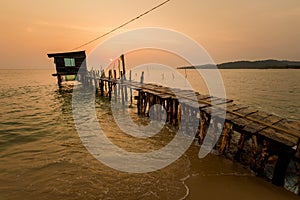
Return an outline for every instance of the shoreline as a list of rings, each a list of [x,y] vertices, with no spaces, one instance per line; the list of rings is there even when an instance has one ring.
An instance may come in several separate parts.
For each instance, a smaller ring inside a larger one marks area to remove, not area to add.
[[[281,187],[278,187],[271,184],[262,179],[255,177],[250,177],[228,176],[225,178],[222,176],[212,176],[208,177],[202,176],[194,176],[187,180],[186,184],[189,188],[189,194],[186,199],[199,199],[199,197],[206,199],[241,199],[245,200],[262,199],[266,200],[268,199],[272,200],[277,199],[288,199],[290,200],[295,199],[299,199],[299,196]],[[199,190],[203,187],[205,187],[205,190]]]
[[[200,199],[237,199],[250,200],[257,199],[272,200],[279,199],[286,200],[299,199],[299,196],[288,190],[282,187],[279,187],[272,184],[265,179],[255,176],[252,171],[241,164],[217,155],[210,155],[203,159],[193,158],[191,170],[193,173],[183,180],[183,184],[188,187],[188,195],[183,199],[193,200]],[[207,165],[213,166],[207,169]]]

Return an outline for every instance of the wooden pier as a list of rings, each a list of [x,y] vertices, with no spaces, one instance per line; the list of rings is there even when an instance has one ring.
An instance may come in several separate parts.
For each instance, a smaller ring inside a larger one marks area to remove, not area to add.
[[[159,85],[147,83],[143,83],[143,73],[142,73],[140,82],[128,80],[122,75],[118,80],[111,69],[106,77],[103,71],[100,77],[96,75],[100,73],[91,72],[85,79],[88,85],[92,85],[96,87],[96,92],[101,96],[106,96],[114,102],[118,98],[123,106],[132,106],[133,98],[136,100],[138,114],[142,116],[149,116],[150,108],[155,104],[161,105],[165,112],[160,109],[155,110],[157,120],[166,119],[166,122],[173,125],[178,128],[184,127],[187,133],[197,131],[196,138],[201,146],[207,132],[208,126],[211,125],[217,129],[220,116],[219,117],[218,112],[222,113],[226,112],[224,127],[214,147],[220,154],[231,157],[235,160],[247,165],[259,176],[264,176],[265,167],[271,157],[276,159],[276,163],[272,177],[272,183],[278,186],[284,186],[287,168],[291,160],[298,162],[298,170],[300,167],[300,147],[299,143],[300,133],[300,123],[296,121],[292,121],[257,109],[251,106],[236,104],[233,100],[220,98],[202,94],[188,90],[172,89]],[[197,97],[197,102],[190,103],[193,101],[192,96]],[[226,110],[220,110],[223,104],[226,104]],[[132,97],[134,91],[136,91],[136,96]],[[235,141],[234,135],[239,138]],[[212,116],[212,110],[214,110],[214,116]]]
[[[184,128],[187,135],[190,132],[196,133],[195,138],[201,146],[207,134],[208,126],[213,126],[215,131],[220,133],[220,137],[216,134],[214,139],[216,143],[213,148],[221,154],[240,162],[248,166],[259,176],[265,176],[265,167],[271,159],[276,162],[272,175],[272,183],[278,186],[284,186],[288,167],[291,160],[297,164],[298,188],[300,192],[300,123],[296,121],[292,121],[257,109],[251,106],[236,104],[233,100],[220,98],[207,95],[203,95],[197,92],[166,87],[154,84],[144,83],[144,75],[143,71],[139,82],[131,81],[131,71],[128,80],[125,76],[125,66],[124,57],[121,56],[123,71],[119,66],[118,77],[116,70],[109,70],[107,77],[104,71],[86,71],[85,74],[81,74],[81,81],[83,84],[95,87],[98,96],[106,96],[113,101],[119,101],[126,108],[133,106],[133,100],[136,100],[138,114],[142,116],[149,116],[151,107],[156,104],[161,105],[153,110],[155,120],[166,119],[166,122],[173,125],[178,128]],[[220,120],[225,122],[222,130],[218,130]]]

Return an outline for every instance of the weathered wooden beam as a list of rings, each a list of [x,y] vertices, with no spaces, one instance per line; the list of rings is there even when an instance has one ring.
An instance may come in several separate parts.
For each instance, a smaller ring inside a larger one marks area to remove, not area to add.
[[[233,131],[232,130],[233,126],[232,124],[227,122],[227,124],[226,122],[223,129],[222,138],[221,147],[219,149],[220,154],[225,154],[226,150],[229,149],[230,143],[232,136]]]
[[[237,145],[237,151],[235,155],[235,160],[240,161],[241,161],[241,157],[243,150],[246,140],[248,140],[249,136],[245,134],[241,134]]]
[[[124,80],[126,80],[126,71],[125,62],[125,58],[123,54],[119,57],[121,58],[123,71]]]
[[[123,89],[124,90],[123,86],[124,80],[123,72],[121,70],[121,83],[119,84],[121,96],[121,100],[123,107],[125,104],[124,93]],[[139,111],[139,116],[141,114]]]
[[[278,160],[277,160],[273,174],[272,183],[275,185],[280,186],[284,186],[286,173],[288,166],[292,157],[292,155],[288,153],[284,153],[286,154],[279,154],[278,156]]]
[[[130,107],[132,107],[133,99],[132,91],[132,87],[130,87]],[[130,70],[129,76],[129,80],[131,83],[132,79],[132,70]]]
[[[57,82],[59,87],[62,87],[62,80],[61,75],[57,75]]]
[[[264,176],[264,171],[266,163],[268,159],[269,154],[268,151],[269,142],[267,140],[263,140],[261,145],[261,149],[259,153],[256,167],[256,175],[260,176]]]

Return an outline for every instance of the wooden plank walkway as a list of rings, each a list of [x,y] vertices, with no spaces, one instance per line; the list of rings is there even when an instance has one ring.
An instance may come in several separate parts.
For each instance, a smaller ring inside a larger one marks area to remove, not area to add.
[[[232,100],[228,99],[222,99],[205,95],[202,95],[197,92],[193,94],[193,91],[183,90],[177,90],[176,95],[171,91],[175,91],[177,89],[172,90],[158,85],[152,84],[143,84],[136,82],[124,81],[124,85],[125,84],[132,89],[154,94],[162,98],[179,98],[189,100],[194,100],[189,96],[194,95],[198,96],[199,109],[211,114],[208,110],[207,107],[221,108],[216,106],[223,103],[227,104],[226,109],[226,121],[233,123],[239,130],[250,134],[256,134],[261,135],[284,144],[288,146],[293,147],[297,146],[300,136],[300,123],[295,121],[290,121],[275,115],[260,111],[255,108],[249,106],[236,104]]]
[[[116,76],[112,77],[111,71],[107,79],[105,75],[100,77],[88,76],[84,79],[89,84],[95,86],[102,97],[105,92],[111,100],[114,94],[114,100],[121,99],[124,106],[129,103],[128,99],[130,96],[130,105],[132,105],[132,90],[137,91],[138,95],[134,98],[137,102],[138,114],[144,116],[149,116],[150,108],[155,104],[160,104],[165,111],[163,113],[161,108],[155,111],[157,120],[166,119],[166,122],[171,124],[178,128],[184,127],[187,133],[192,132],[196,132],[196,137],[201,146],[208,130],[208,125],[213,125],[217,133],[218,122],[222,119],[225,123],[219,139],[216,135],[210,136],[212,140],[217,139],[214,149],[225,155],[234,154],[234,159],[248,165],[258,175],[265,175],[265,167],[270,157],[276,156],[277,160],[273,174],[272,183],[279,186],[284,186],[286,172],[290,161],[293,160],[298,163],[298,170],[300,167],[300,122],[286,119],[270,113],[265,112],[251,106],[238,104],[230,99],[224,99],[198,93],[191,90],[184,90],[176,88],[170,88],[159,85],[147,83],[143,83],[143,74],[140,82],[123,79],[116,79]],[[238,134],[239,138],[235,142],[232,136]],[[165,119],[160,115],[166,113]],[[300,169],[298,175],[300,183]]]
[[[88,86],[92,86],[96,88],[96,93],[100,96],[107,96],[110,100],[119,101],[126,109],[127,103],[131,108],[133,104],[133,91],[137,91],[138,95],[134,97],[137,102],[138,114],[142,116],[149,116],[150,108],[157,103],[162,107],[156,106],[153,110],[155,120],[166,119],[166,122],[173,125],[180,130],[183,126],[186,134],[194,132],[201,146],[205,138],[216,141],[214,149],[227,156],[248,165],[258,175],[265,175],[265,167],[268,162],[275,157],[276,162],[272,176],[272,183],[279,186],[283,186],[284,184],[289,163],[292,161],[297,164],[298,188],[300,192],[300,121],[293,121],[262,111],[250,106],[238,104],[230,99],[224,99],[208,95],[204,95],[190,90],[183,90],[176,88],[169,88],[154,84],[144,83],[144,72],[141,73],[140,82],[131,81],[131,70],[129,74],[129,81],[125,76],[126,72],[124,54],[120,56],[122,66],[118,66],[118,79],[116,70],[108,70],[108,76],[105,76],[104,70],[98,71],[95,70],[87,71],[84,52],[70,52],[66,53],[52,54],[48,57],[54,57],[56,65],[58,84],[61,88],[62,76],[69,74],[71,69],[72,74],[77,75],[77,80]],[[80,54],[74,67],[66,67],[62,57],[74,56]],[[207,135],[209,125],[213,127],[214,133]],[[218,130],[221,121],[226,121],[222,130]],[[83,71],[79,69],[83,62]]]

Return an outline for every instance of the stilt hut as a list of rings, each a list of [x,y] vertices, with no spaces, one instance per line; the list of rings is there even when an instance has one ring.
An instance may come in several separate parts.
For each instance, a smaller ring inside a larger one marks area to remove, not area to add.
[[[61,87],[61,84],[63,80],[68,81],[74,80],[77,78],[82,81],[82,79],[84,79],[86,72],[87,74],[86,60],[86,56],[85,51],[78,51],[76,52],[71,52],[55,53],[47,54],[49,58],[54,58],[54,62],[56,66],[56,73],[51,75],[58,77],[57,78],[57,79],[59,87]]]

